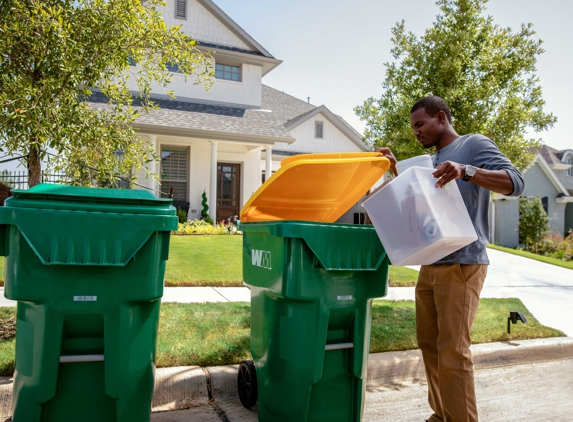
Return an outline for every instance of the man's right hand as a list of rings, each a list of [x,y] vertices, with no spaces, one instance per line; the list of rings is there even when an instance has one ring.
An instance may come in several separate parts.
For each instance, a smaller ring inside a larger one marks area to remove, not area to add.
[[[390,161],[390,167],[395,176],[399,175],[396,169],[396,165],[397,161],[394,156],[390,149],[385,147],[383,147],[381,148],[376,149],[376,152],[380,152],[386,158]]]

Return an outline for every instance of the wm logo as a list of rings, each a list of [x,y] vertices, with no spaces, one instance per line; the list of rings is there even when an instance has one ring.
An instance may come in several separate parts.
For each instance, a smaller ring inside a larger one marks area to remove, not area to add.
[[[256,250],[252,249],[252,265],[267,269],[272,269],[271,262],[271,251]]]

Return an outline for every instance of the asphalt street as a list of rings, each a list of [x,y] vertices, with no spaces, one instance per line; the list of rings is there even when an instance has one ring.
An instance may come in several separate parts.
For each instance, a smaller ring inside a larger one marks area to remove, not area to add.
[[[480,420],[487,422],[507,422],[540,421],[562,422],[570,421],[573,413],[573,360],[560,360],[549,362],[509,366],[480,370],[475,373],[476,390]],[[426,401],[427,388],[424,379],[379,386],[367,390],[363,422],[422,422],[432,413]],[[151,422],[258,422],[256,410],[248,410],[243,408],[237,399],[211,401],[211,403],[183,410],[157,413],[152,413]]]

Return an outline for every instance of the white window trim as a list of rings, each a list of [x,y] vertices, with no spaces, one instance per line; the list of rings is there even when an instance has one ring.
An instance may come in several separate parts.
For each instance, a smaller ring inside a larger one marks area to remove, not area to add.
[[[215,78],[217,82],[222,81],[236,83],[242,83],[243,81],[243,68],[242,64],[232,64],[221,62],[215,62],[214,68],[215,70]],[[235,81],[231,79],[219,78],[216,77],[216,69],[217,65],[228,66],[237,67],[239,70],[239,80]]]
[[[324,139],[324,122],[322,121],[317,121],[319,120],[315,121],[314,130],[314,135],[315,139]],[[319,123],[321,126],[321,136],[317,136],[318,128]]]

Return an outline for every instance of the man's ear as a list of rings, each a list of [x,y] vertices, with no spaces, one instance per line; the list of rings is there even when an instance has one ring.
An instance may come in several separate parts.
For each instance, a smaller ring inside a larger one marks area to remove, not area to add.
[[[438,113],[438,118],[440,123],[445,123],[447,119],[447,116],[446,116],[444,111],[442,110],[441,109]]]

